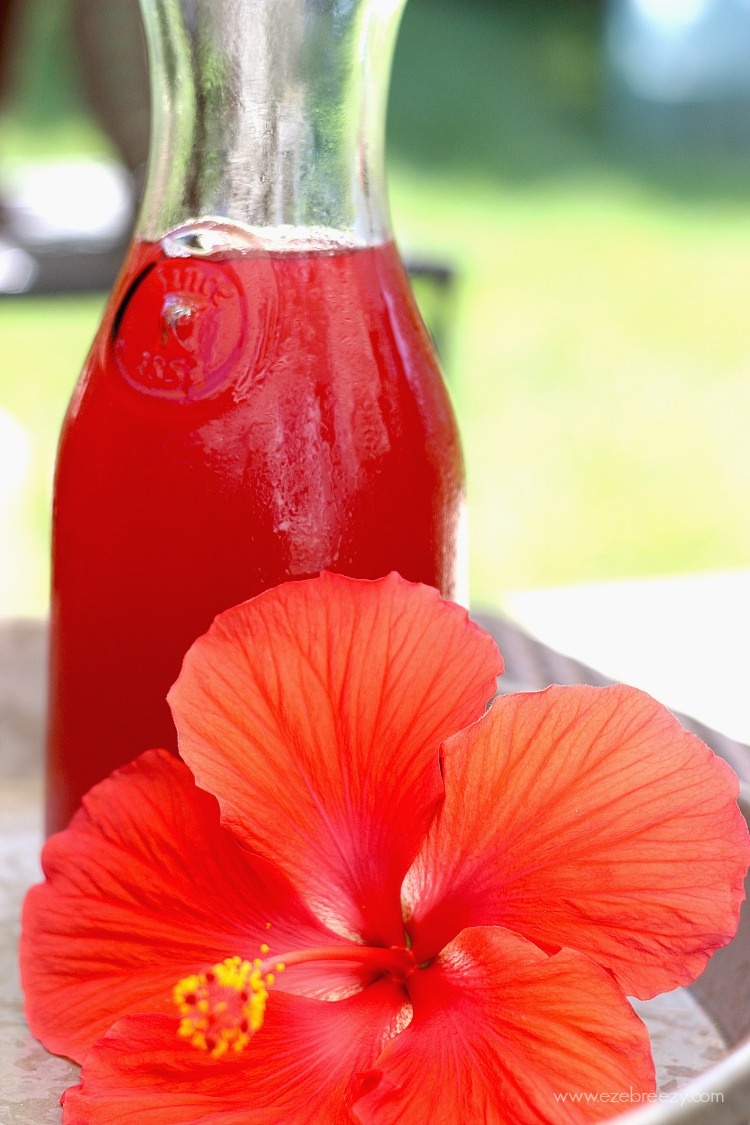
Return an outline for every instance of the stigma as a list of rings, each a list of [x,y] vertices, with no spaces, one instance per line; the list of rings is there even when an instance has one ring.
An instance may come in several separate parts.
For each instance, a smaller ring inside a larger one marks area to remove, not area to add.
[[[247,1046],[253,1035],[263,1024],[268,993],[267,986],[274,983],[273,973],[264,974],[261,960],[250,962],[235,956],[224,960],[205,971],[185,977],[176,984],[173,990],[173,998],[181,1017],[178,1035],[215,1058],[220,1058],[230,1051],[239,1054]]]

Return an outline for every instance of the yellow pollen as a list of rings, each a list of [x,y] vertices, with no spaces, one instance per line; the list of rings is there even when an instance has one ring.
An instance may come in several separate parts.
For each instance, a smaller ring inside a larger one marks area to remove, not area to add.
[[[254,1033],[262,1026],[268,992],[257,962],[252,963],[233,956],[217,964],[207,971],[185,977],[176,984],[173,990],[173,998],[181,1017],[178,1035],[216,1059],[231,1051],[238,1054],[246,1047]]]
[[[263,943],[260,947],[260,952],[265,955],[269,952],[269,947],[267,944]]]

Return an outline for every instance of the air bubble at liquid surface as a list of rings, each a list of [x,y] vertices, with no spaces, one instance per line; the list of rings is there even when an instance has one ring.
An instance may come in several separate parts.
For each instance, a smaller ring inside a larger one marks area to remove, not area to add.
[[[161,244],[164,254],[169,258],[214,258],[239,255],[284,253],[289,254],[336,254],[362,247],[361,241],[351,234],[331,228],[283,225],[264,228],[247,226],[222,218],[203,217],[181,225],[162,237]]]
[[[207,218],[186,224],[173,230],[162,238],[161,243],[163,251],[168,258],[207,258],[253,252],[262,249],[261,240],[250,230],[224,220]]]

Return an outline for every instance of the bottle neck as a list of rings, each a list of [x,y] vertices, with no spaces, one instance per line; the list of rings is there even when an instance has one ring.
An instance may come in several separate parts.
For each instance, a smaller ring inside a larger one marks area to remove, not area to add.
[[[148,178],[138,226],[139,236],[156,241],[168,232],[205,219],[246,227],[325,232],[364,245],[388,239],[390,228],[384,169],[385,116],[391,61],[399,20],[406,0],[141,0],[150,56],[152,91],[152,132]]]

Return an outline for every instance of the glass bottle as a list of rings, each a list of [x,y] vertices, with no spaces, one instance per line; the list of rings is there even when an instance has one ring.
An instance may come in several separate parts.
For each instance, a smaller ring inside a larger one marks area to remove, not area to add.
[[[464,488],[462,460],[454,416],[390,230],[384,175],[385,102],[393,45],[404,0],[141,0],[152,74],[152,132],[149,172],[138,228],[66,415],[58,453],[54,511],[47,803],[47,830],[64,827],[88,787],[150,746],[177,747],[165,698],[187,648],[219,612],[273,585],[328,569],[371,579],[393,570],[461,598],[460,528]]]

